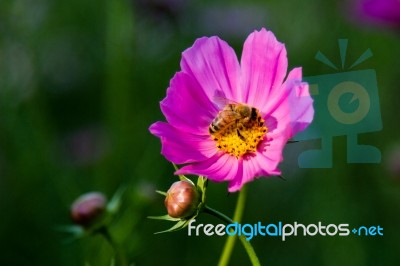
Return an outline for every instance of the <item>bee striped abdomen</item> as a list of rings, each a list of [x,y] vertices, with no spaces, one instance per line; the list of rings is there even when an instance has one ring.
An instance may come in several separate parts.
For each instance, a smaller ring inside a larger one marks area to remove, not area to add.
[[[252,107],[251,110],[251,115],[250,119],[253,121],[257,120],[258,116],[259,118],[258,112],[256,108]]]
[[[214,120],[211,125],[209,127],[209,133],[212,134],[216,133],[219,129],[219,128],[216,124],[215,126]]]

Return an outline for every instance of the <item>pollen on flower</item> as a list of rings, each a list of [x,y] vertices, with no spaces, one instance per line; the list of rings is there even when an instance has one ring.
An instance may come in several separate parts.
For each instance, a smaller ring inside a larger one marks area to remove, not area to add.
[[[230,123],[227,123],[216,131],[210,130],[210,134],[213,139],[216,143],[218,149],[225,152],[238,158],[246,154],[256,152],[258,144],[264,139],[264,137],[268,130],[264,123],[265,122],[260,115],[257,109],[253,108],[254,114],[247,117],[238,117]],[[215,121],[218,120],[218,116],[214,122],[214,129],[215,127]]]

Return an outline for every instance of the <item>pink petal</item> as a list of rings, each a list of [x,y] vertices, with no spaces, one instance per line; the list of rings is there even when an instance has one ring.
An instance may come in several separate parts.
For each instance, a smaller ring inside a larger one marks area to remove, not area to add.
[[[165,156],[170,161],[176,164],[181,164],[205,160],[213,156],[217,151],[215,142],[208,136],[201,136],[183,132],[164,122],[156,122],[149,127],[150,132],[161,139],[162,147],[161,154]]]
[[[280,94],[277,93],[275,96],[262,112],[265,113],[265,117],[270,136],[275,136],[278,134],[282,134],[287,138],[291,138],[298,132],[305,129],[312,121],[314,115],[313,102],[312,98],[310,97],[308,85],[307,83],[302,83],[302,72],[301,68],[294,68],[289,74],[287,79],[280,88]]]
[[[208,127],[218,112],[216,108],[193,77],[183,72],[178,72],[173,78],[168,89],[166,98],[160,103],[162,111],[169,123],[174,127],[183,131],[195,134],[204,135],[208,135]]]
[[[249,182],[255,178],[257,170],[257,168],[254,162],[254,155],[249,155],[251,156],[244,156],[248,158],[243,158],[239,161],[239,165],[237,173],[235,176],[235,178],[230,181],[228,187],[228,191],[231,192],[235,192],[240,190],[245,183]]]
[[[291,106],[290,113],[290,117],[292,133],[291,136],[293,136],[297,133],[304,130],[312,121],[314,116],[313,100],[310,95],[309,90],[309,86],[307,83],[301,82],[302,78],[302,68],[294,68],[289,74],[284,86],[286,85],[289,90],[294,91],[289,98],[289,105]]]
[[[222,95],[228,99],[235,100],[239,91],[240,67],[235,52],[228,44],[217,37],[208,38],[204,37],[203,38],[197,39],[192,47],[184,51],[182,55],[181,66],[182,71],[192,76],[210,99],[212,100],[216,94],[220,96]]]
[[[282,152],[288,138],[286,128],[277,128],[278,123],[274,120],[269,119],[266,122],[268,128],[273,131],[267,133],[267,138],[262,141],[259,145],[256,154],[250,154],[243,156],[243,159],[239,162],[239,166],[237,174],[229,183],[228,191],[232,192],[240,190],[243,185],[259,177],[264,176],[266,177],[279,175],[282,173],[278,168],[279,163],[283,160]]]
[[[301,68],[296,68],[289,73],[287,80],[273,96],[272,104],[267,107],[265,118],[265,122],[268,129],[267,138],[259,145],[256,156],[252,155],[247,155],[240,161],[237,175],[230,181],[228,190],[232,192],[240,190],[243,185],[261,176],[265,176],[280,175],[281,173],[278,167],[279,163],[283,160],[282,151],[288,139],[301,130],[303,130],[312,122],[314,111],[312,105],[313,101],[309,93],[308,84],[301,82],[302,76]]]
[[[279,90],[287,71],[287,64],[286,50],[284,44],[278,42],[276,38],[272,32],[268,31],[263,28],[259,32],[257,31],[249,35],[245,42],[241,59],[242,77],[242,95],[240,100],[261,110],[270,100],[276,93],[280,94]]]
[[[261,170],[262,175],[267,176],[272,176],[282,174],[278,168],[279,163],[283,160],[283,154],[282,156],[283,149],[287,141],[287,139],[283,137],[277,137],[275,138],[270,138],[266,141],[260,144],[258,148],[258,151],[256,159],[258,166]]]
[[[278,141],[268,142],[270,143],[265,142],[256,154],[249,154],[244,156],[239,162],[239,167],[236,175],[229,183],[228,190],[231,192],[239,191],[242,187],[245,184],[252,181],[257,178],[264,176],[266,177],[280,175],[281,173],[277,166],[282,160],[282,151],[284,144]]]
[[[204,161],[187,165],[178,170],[175,174],[187,174],[202,175],[216,182],[228,181],[235,177],[237,173],[238,167],[238,160],[233,156],[231,156],[225,153],[217,153],[211,158]]]

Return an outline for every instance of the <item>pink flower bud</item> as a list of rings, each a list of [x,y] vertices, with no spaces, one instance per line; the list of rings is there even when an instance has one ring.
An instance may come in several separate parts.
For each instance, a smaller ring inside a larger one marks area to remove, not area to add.
[[[184,180],[182,181],[178,181],[172,184],[169,190],[167,191],[167,195],[165,199],[165,205],[168,211],[168,215],[174,218],[184,218],[190,216],[194,214],[199,204],[200,200],[199,194],[196,187],[189,181]]]
[[[101,193],[97,192],[92,192],[84,194],[74,201],[71,207],[71,215],[72,219],[75,223],[83,226],[84,227],[89,227],[99,220],[99,219],[104,213],[106,206],[106,200],[105,196]]]

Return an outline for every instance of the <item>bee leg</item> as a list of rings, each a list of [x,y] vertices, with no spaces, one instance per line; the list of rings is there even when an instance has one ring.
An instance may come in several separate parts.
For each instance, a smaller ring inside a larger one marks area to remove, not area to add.
[[[243,135],[242,136],[239,130],[240,129],[237,129],[237,134],[241,140],[245,141],[245,139]]]

